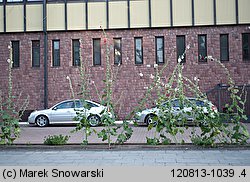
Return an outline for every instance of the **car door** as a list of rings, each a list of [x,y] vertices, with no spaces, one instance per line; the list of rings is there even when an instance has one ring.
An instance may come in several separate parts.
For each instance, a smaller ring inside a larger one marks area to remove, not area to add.
[[[84,104],[83,101],[77,100],[74,102],[75,108],[73,114],[73,119],[77,116],[77,112],[82,114],[87,116],[86,117],[88,116],[88,110],[84,108]]]
[[[190,104],[187,100],[184,99],[182,102],[178,99],[176,99],[172,101],[173,113],[173,114],[177,116],[177,114],[180,120],[184,118],[186,118],[188,120],[192,120],[192,108]]]
[[[171,101],[172,109],[172,111],[171,111],[175,116],[179,114],[180,112],[180,104],[178,99],[175,99]]]
[[[57,105],[52,109],[51,116],[51,122],[57,123],[68,122],[72,122],[73,120],[74,115],[75,113],[74,106],[74,102],[72,101],[66,101],[64,102],[63,102]]]

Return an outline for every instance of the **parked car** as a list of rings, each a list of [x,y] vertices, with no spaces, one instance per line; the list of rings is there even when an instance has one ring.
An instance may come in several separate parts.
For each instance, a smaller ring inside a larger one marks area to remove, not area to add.
[[[44,127],[49,125],[50,124],[62,124],[77,123],[80,121],[74,121],[74,117],[78,116],[77,115],[76,113],[81,110],[85,113],[91,127],[92,126],[97,126],[102,123],[101,122],[101,117],[104,112],[107,108],[104,106],[92,101],[86,100],[84,105],[82,101],[78,100],[66,100],[59,103],[48,109],[36,111],[32,112],[28,118],[29,125],[30,124],[35,124],[40,127]],[[111,115],[111,112],[107,114]]]
[[[197,106],[204,114],[208,114],[209,110],[210,111],[217,113],[218,111],[216,106],[211,102],[207,100],[202,100],[195,98],[187,98],[185,99],[184,100],[183,105],[184,106],[180,107],[180,100],[178,99],[173,99],[167,102],[162,103],[161,106],[155,107],[148,109],[146,109],[140,112],[136,113],[135,120],[135,122],[140,123],[144,123],[148,125],[152,123],[152,124],[156,125],[157,123],[157,117],[159,116],[161,107],[164,108],[165,106],[166,110],[163,112],[170,112],[175,116],[179,116],[184,118],[188,121],[189,121],[193,122],[195,118],[193,117],[195,116],[189,113],[192,113],[192,106]],[[169,104],[168,106],[166,105]]]

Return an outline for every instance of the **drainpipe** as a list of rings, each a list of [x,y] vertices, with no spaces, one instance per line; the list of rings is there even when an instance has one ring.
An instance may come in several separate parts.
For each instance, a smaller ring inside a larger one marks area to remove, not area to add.
[[[47,64],[48,60],[47,56],[48,52],[48,43],[47,26],[47,15],[46,0],[43,0],[43,26],[44,42],[44,107],[45,109],[48,108],[48,68]]]

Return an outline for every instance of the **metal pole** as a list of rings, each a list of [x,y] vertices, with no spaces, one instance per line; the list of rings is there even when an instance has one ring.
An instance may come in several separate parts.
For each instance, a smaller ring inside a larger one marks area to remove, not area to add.
[[[43,0],[43,25],[44,41],[44,107],[45,109],[48,108],[48,71],[47,62],[48,62],[47,58],[47,54],[48,50],[47,51],[48,46],[48,42],[47,27],[47,15],[46,0]]]

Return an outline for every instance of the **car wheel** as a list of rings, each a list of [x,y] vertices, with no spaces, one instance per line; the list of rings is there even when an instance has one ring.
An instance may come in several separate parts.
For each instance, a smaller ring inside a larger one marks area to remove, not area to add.
[[[94,127],[99,125],[99,124],[101,120],[99,116],[95,115],[90,115],[88,118],[88,119],[90,126]]]
[[[150,114],[146,117],[145,121],[147,125],[153,124],[151,125],[156,126],[158,122],[156,120],[155,122],[155,117],[156,117],[158,116],[154,114]]]
[[[36,122],[37,126],[42,127],[44,127],[48,125],[49,123],[49,121],[47,117],[43,115],[41,115],[36,118]]]

